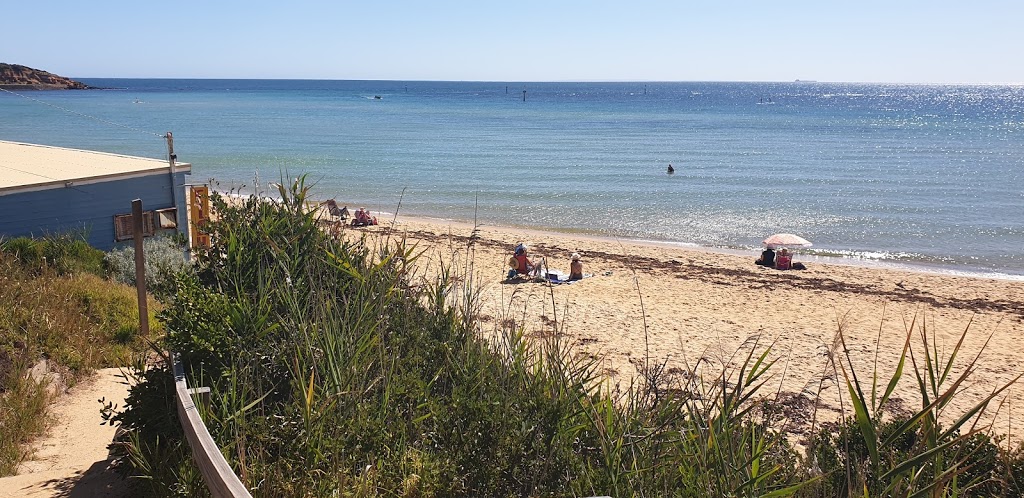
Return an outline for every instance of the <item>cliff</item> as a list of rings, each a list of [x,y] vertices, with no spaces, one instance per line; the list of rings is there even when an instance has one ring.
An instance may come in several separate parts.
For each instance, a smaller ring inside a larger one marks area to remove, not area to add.
[[[0,88],[15,90],[19,89],[26,90],[67,89],[90,89],[89,85],[64,77],[58,76],[48,72],[14,64],[0,63]]]

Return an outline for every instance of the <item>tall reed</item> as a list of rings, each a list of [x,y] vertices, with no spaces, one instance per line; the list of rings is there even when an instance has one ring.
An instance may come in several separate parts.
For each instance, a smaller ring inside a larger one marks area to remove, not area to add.
[[[906,327],[906,337],[894,371],[886,377],[875,367],[870,376],[870,385],[857,374],[841,326],[837,335],[837,343],[842,347],[843,355],[832,359],[849,397],[853,418],[842,421],[835,432],[824,430],[817,435],[810,450],[814,466],[827,479],[817,491],[825,496],[1020,496],[1022,488],[1010,467],[1019,466],[1019,457],[998,444],[1001,438],[993,435],[991,424],[981,423],[992,402],[1019,379],[1021,375],[994,389],[979,401],[956,413],[948,413],[953,402],[963,390],[988,342],[965,364],[956,363],[971,326],[966,326],[947,356],[941,353],[933,331],[929,331],[925,321],[916,317]],[[912,374],[921,407],[907,415],[886,417],[887,404],[900,381],[907,373]]]

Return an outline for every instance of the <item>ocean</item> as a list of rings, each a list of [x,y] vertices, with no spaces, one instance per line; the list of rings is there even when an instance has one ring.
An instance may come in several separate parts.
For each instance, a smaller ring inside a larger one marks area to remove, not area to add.
[[[306,174],[316,198],[331,198],[377,211],[590,234],[758,253],[761,239],[778,232],[797,233],[815,244],[801,255],[1016,279],[1024,275],[1024,86],[948,86],[795,82],[773,83],[685,82],[547,83],[258,80],[82,79],[96,91],[0,92],[0,139],[161,158],[168,154],[161,134],[172,131],[178,161],[192,163],[195,182],[213,181],[219,190],[268,191],[268,184]]]

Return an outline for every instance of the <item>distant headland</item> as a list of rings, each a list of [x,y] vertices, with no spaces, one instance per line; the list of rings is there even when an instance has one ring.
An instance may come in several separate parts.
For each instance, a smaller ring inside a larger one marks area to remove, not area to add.
[[[21,65],[0,63],[0,88],[11,90],[54,90],[77,89],[87,89],[94,88],[81,82],[40,70]]]

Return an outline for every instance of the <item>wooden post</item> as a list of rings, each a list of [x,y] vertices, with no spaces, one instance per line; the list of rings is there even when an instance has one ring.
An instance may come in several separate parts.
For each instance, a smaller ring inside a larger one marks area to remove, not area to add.
[[[176,193],[178,188],[175,184],[176,162],[176,154],[174,153],[173,142],[173,135],[169,130],[165,136],[167,143],[170,179],[171,183],[171,193],[172,205],[176,210],[178,207]]]
[[[198,387],[189,389],[190,395],[199,397],[201,405],[208,411],[211,405],[211,387]]]
[[[144,229],[143,210],[142,199],[134,199],[132,204],[133,239],[134,241],[137,295],[138,297],[139,323],[139,329],[144,337],[148,337],[149,333],[147,296],[145,276],[145,258],[143,246],[143,233]]]

